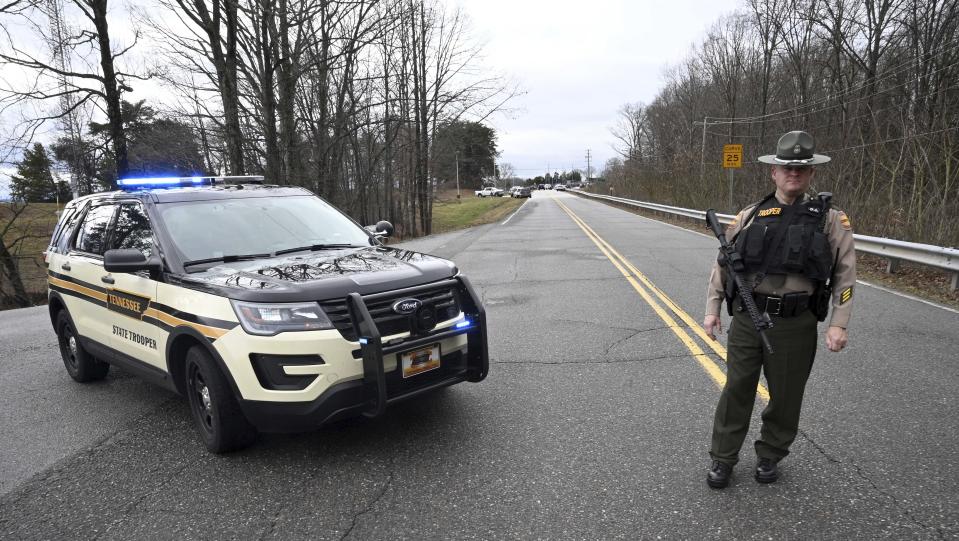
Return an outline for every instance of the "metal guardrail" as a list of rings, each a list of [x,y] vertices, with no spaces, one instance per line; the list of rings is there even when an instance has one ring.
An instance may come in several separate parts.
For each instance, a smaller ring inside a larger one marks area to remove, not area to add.
[[[939,268],[951,272],[952,276],[950,287],[952,291],[959,289],[959,249],[924,244],[858,234],[854,234],[855,250],[883,257],[888,259],[887,272],[894,272],[900,261],[908,261]],[[705,221],[705,211],[696,210],[591,193],[575,190],[571,193],[596,199],[605,200],[621,204]],[[716,214],[722,224],[729,224],[736,216],[727,214]]]

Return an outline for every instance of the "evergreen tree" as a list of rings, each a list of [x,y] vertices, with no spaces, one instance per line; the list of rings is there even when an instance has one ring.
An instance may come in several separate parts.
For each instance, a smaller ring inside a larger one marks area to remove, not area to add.
[[[58,194],[61,201],[65,201],[70,199],[69,187],[64,183],[55,182],[51,170],[52,162],[42,144],[36,142],[32,149],[26,149],[22,161],[18,164],[16,175],[11,175],[10,195],[15,199],[28,202],[52,202],[57,200]]]
[[[494,129],[478,122],[456,120],[438,125],[434,139],[433,156],[433,175],[446,182],[455,179],[458,160],[460,182],[463,187],[481,187],[484,177],[496,176],[492,165],[498,153],[496,146],[496,133]]]

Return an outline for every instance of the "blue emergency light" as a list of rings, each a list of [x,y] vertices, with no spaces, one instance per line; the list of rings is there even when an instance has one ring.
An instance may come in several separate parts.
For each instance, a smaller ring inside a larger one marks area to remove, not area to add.
[[[468,327],[471,323],[469,320],[465,320],[456,324],[455,326],[457,329],[462,328]]]
[[[209,186],[220,184],[262,184],[264,179],[262,176],[191,176],[187,177],[147,177],[118,179],[117,184],[121,190],[128,191],[163,188]]]
[[[188,186],[213,185],[212,177],[198,177],[148,177],[119,179],[116,184],[123,190],[131,190]]]

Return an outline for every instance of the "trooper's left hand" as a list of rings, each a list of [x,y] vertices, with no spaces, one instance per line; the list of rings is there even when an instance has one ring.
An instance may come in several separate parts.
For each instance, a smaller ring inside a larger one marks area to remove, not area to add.
[[[847,331],[845,328],[835,326],[831,326],[827,329],[826,336],[826,344],[828,349],[833,352],[839,352],[846,346],[848,338]]]

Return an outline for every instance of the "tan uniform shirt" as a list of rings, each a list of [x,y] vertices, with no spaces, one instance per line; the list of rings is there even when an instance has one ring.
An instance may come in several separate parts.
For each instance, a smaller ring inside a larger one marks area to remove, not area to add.
[[[852,293],[856,278],[856,260],[853,235],[849,219],[843,211],[834,208],[830,210],[826,226],[831,251],[836,259],[833,281],[833,293],[830,326],[847,328],[852,310]],[[799,292],[813,293],[816,284],[802,275],[795,274],[767,275],[754,292],[776,296],[788,293]],[[725,272],[717,263],[713,264],[707,292],[706,315],[719,315],[722,302],[724,300]],[[725,231],[727,239],[731,239],[743,226],[742,222],[754,207],[754,205],[743,209]],[[754,275],[747,275],[747,280],[753,280]]]

